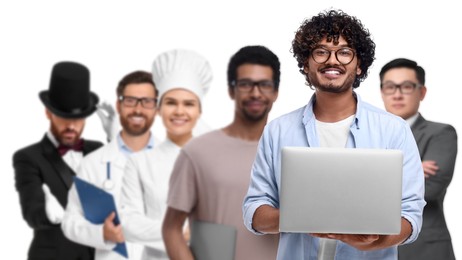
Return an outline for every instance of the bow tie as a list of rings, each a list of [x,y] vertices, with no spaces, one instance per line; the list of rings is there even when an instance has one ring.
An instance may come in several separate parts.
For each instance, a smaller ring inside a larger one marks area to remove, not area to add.
[[[57,148],[60,155],[63,156],[70,150],[78,151],[82,151],[83,147],[83,139],[81,139],[74,144],[75,145],[69,146],[61,144],[59,144],[58,148]]]

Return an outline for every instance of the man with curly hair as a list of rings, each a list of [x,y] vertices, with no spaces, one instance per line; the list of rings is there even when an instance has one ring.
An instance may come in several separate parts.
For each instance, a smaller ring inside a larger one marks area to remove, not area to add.
[[[256,234],[270,234],[279,233],[279,192],[281,172],[281,148],[287,146],[397,149],[403,151],[403,180],[401,222],[401,232],[396,235],[358,234],[313,234],[281,232],[277,259],[397,259],[397,245],[413,242],[419,234],[422,223],[422,211],[425,204],[424,197],[424,176],[417,146],[407,123],[402,119],[362,101],[359,95],[354,91],[367,76],[368,70],[374,59],[375,45],[369,32],[358,19],[341,11],[327,10],[305,21],[298,30],[292,43],[292,49],[301,73],[305,76],[306,84],[316,91],[307,105],[272,121],[266,126],[262,136],[252,170],[251,181],[243,206],[244,221],[247,229]]]

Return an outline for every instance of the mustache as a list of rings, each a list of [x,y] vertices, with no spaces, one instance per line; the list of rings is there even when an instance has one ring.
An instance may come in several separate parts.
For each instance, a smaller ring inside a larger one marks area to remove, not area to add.
[[[320,70],[321,72],[328,69],[335,69],[339,70],[343,73],[345,73],[345,71],[343,67],[342,66],[334,65],[327,65],[321,68],[319,68],[319,72]]]
[[[70,129],[68,128],[66,129],[62,131],[61,130],[61,134],[73,133],[78,134],[78,132],[73,129]]]
[[[262,104],[268,104],[269,102],[270,101],[266,100],[260,98],[250,97],[249,99],[244,101],[244,103],[243,101],[244,105],[247,105],[251,103],[258,102]]]
[[[130,114],[129,113],[127,117],[139,116],[144,118],[147,119],[147,116],[145,114],[138,112],[134,112]]]

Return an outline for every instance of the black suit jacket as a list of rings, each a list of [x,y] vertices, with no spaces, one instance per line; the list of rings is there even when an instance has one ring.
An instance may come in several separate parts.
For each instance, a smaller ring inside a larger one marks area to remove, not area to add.
[[[399,260],[405,260],[409,259],[430,260],[441,259],[448,260],[455,259],[450,234],[447,227],[444,215],[443,204],[447,188],[452,180],[457,153],[457,135],[455,130],[451,125],[438,123],[425,120],[420,114],[418,118],[411,128],[411,129],[416,140],[422,161],[434,160],[440,168],[435,175],[425,179],[425,199],[427,203],[423,212],[423,226],[418,238],[414,243],[399,247]]]
[[[45,136],[40,142],[19,150],[13,156],[13,165],[15,172],[15,182],[16,188],[19,194],[22,213],[23,217],[28,224],[34,231],[33,239],[30,246],[28,254],[28,259],[66,260],[81,259],[94,259],[94,250],[88,247],[77,244],[67,239],[62,232],[60,225],[53,224],[48,220],[45,210],[45,202],[44,193],[42,189],[42,184],[45,183],[49,186],[51,192],[57,199],[64,209],[67,204],[67,195],[72,183],[72,178],[75,174],[71,168],[64,161],[51,141]],[[99,142],[84,140],[83,153],[85,155],[103,145]]]

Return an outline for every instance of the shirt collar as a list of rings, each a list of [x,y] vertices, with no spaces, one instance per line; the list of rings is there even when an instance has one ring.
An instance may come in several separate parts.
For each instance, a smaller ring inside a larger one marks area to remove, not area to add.
[[[132,154],[133,152],[133,150],[126,145],[123,140],[121,136],[121,132],[119,132],[119,133],[116,138],[117,138],[117,142],[119,150],[123,153],[127,155]],[[152,134],[153,133],[150,133],[150,137],[147,144],[143,149],[144,150],[148,150],[153,148],[154,146],[154,138]]]
[[[305,108],[303,115],[302,121],[304,125],[307,125],[310,121],[315,120],[316,120],[313,110],[314,103],[316,102],[316,94],[313,94],[309,102]],[[356,128],[359,128],[359,119],[361,115],[361,110],[363,105],[362,102],[361,98],[357,93],[353,91],[353,95],[357,102],[357,106],[354,119],[352,123],[356,125]]]
[[[415,122],[417,119],[419,115],[419,113],[416,113],[416,114],[412,116],[405,120],[409,125],[410,126],[412,126]]]
[[[51,132],[51,131],[48,130],[46,134],[48,138],[56,148],[59,146],[59,142],[57,140]]]

